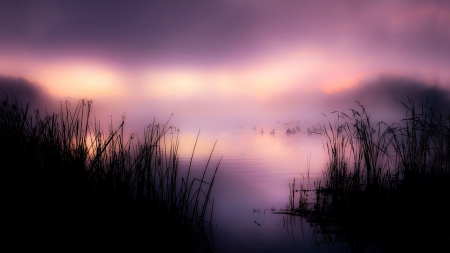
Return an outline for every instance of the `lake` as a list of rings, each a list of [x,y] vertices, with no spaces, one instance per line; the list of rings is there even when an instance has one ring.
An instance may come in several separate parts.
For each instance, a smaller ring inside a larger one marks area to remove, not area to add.
[[[295,134],[287,135],[286,130],[295,126],[278,125],[273,127],[260,126],[255,130],[250,126],[237,127],[228,131],[208,132],[200,132],[192,163],[192,167],[198,178],[205,167],[216,140],[217,142],[209,164],[208,171],[213,171],[222,157],[213,186],[212,196],[214,200],[213,225],[214,243],[216,252],[296,252],[300,251],[315,252],[331,252],[340,250],[339,246],[327,245],[314,246],[314,242],[322,239],[309,225],[303,218],[280,214],[272,214],[271,209],[285,209],[289,198],[289,184],[293,183],[294,177],[298,180],[308,176],[308,164],[310,181],[322,177],[322,170],[325,166],[327,155],[322,145],[322,136],[315,134],[306,134],[307,127]],[[178,149],[181,169],[188,167],[197,135],[199,133],[185,133],[180,130],[179,139],[181,144]],[[270,134],[269,129],[275,128],[275,135]],[[264,134],[259,133],[264,127]]]

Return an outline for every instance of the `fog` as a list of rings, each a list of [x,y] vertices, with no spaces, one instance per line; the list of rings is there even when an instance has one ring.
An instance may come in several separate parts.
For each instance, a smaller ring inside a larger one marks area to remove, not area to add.
[[[250,99],[243,96],[230,98],[215,96],[205,93],[189,99],[145,99],[97,97],[93,99],[92,111],[95,118],[101,122],[106,127],[112,120],[116,125],[125,117],[127,132],[139,132],[154,121],[158,123],[165,123],[170,119],[169,124],[187,132],[195,132],[201,129],[208,132],[235,131],[240,128],[248,129],[258,126],[258,130],[262,126],[278,129],[285,132],[286,125],[291,122],[291,127],[298,125],[303,128],[310,127],[328,120],[332,121],[337,119],[331,112],[338,111],[351,114],[350,108],[360,110],[358,102],[362,105],[375,121],[394,122],[406,117],[407,109],[401,102],[409,106],[411,101],[417,106],[424,105],[437,107],[445,113],[450,107],[450,93],[444,84],[436,83],[431,84],[413,78],[389,76],[385,75],[339,92],[333,93],[328,93],[318,90],[306,92],[296,91],[281,93],[277,96],[266,100]],[[29,103],[32,108],[46,108],[48,112],[59,112],[61,103],[68,102],[69,108],[73,110],[83,97],[67,97],[63,98],[51,96],[42,85],[31,82],[23,78],[0,77],[0,89],[12,102],[15,98],[24,105]]]
[[[399,101],[407,103],[409,99],[418,105],[428,100],[428,105],[438,105],[444,109],[449,107],[450,71],[450,32],[448,24],[450,20],[450,5],[445,1],[406,1],[346,2],[284,1],[270,2],[229,0],[214,4],[195,0],[188,3],[143,1],[104,3],[99,2],[57,1],[30,2],[4,1],[0,2],[0,60],[1,90],[27,103],[53,111],[59,111],[61,104],[69,103],[73,109],[81,99],[93,101],[92,113],[106,128],[110,121],[117,125],[125,118],[127,132],[138,132],[154,121],[164,123],[170,118],[169,124],[187,132],[207,131],[211,132],[230,131],[263,127],[285,131],[288,123],[306,128],[326,120],[334,120],[330,112],[357,109],[359,101],[375,121],[396,121],[405,116],[406,109]]]

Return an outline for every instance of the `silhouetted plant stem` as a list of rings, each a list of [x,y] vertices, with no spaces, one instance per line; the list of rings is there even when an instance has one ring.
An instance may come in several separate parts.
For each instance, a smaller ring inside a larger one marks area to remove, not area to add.
[[[206,213],[206,206],[210,205],[210,195],[218,165],[208,182],[205,176],[207,164],[198,188],[193,189],[193,184],[198,178],[189,179],[190,165],[188,169],[188,178],[181,178],[182,185],[178,185],[179,172],[178,152],[178,129],[168,125],[170,118],[163,126],[154,122],[145,129],[143,141],[133,134],[128,141],[124,141],[124,116],[118,128],[114,128],[111,121],[108,134],[103,134],[99,122],[90,120],[92,102],[80,101],[72,113],[67,102],[61,104],[60,112],[43,116],[37,111],[32,117],[28,113],[28,104],[24,110],[16,101],[11,103],[6,96],[0,109],[0,153],[4,162],[2,167],[4,174],[2,181],[7,190],[6,196],[3,201],[7,214],[19,221],[11,230],[24,240],[67,240],[73,243],[88,243],[83,238],[97,238],[97,242],[103,247],[112,246],[120,239],[130,247],[134,244],[148,245],[165,242],[172,242],[162,246],[181,251],[212,251],[211,238],[211,226]],[[23,230],[34,230],[44,226],[47,228],[45,233],[33,233],[35,237],[29,236]],[[111,245],[102,245],[103,240],[107,240]],[[195,198],[195,202],[186,201]]]
[[[406,117],[400,123],[389,125],[383,122],[373,125],[364,107],[358,103],[360,110],[351,110],[352,114],[338,113],[338,122],[333,126],[330,122],[323,124],[324,148],[328,155],[328,162],[323,172],[323,179],[314,182],[314,188],[305,190],[303,181],[298,189],[295,184],[289,185],[290,196],[289,213],[293,215],[300,215],[319,227],[321,231],[336,231],[328,242],[345,241],[358,252],[370,246],[381,247],[381,251],[396,251],[405,246],[406,241],[415,238],[415,246],[432,247],[429,240],[433,237],[443,239],[447,232],[435,228],[450,226],[449,214],[450,208],[446,203],[450,196],[450,114],[445,119],[439,110],[422,105],[419,113],[415,107],[413,102],[409,101],[409,105],[402,103],[407,110]],[[308,200],[305,195],[308,190],[316,192],[314,199]],[[294,203],[296,189],[300,190],[299,201]],[[428,231],[421,234],[424,238],[418,237],[417,231]],[[421,218],[412,220],[407,219],[414,216]]]

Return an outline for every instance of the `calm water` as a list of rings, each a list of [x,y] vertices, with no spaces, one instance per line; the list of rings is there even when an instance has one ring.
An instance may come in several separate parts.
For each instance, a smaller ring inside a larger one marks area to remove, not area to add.
[[[201,133],[194,156],[193,167],[198,174],[204,168],[216,140],[218,140],[208,168],[212,171],[216,166],[219,160],[223,156],[215,181],[212,195],[214,199],[213,226],[214,240],[216,252],[327,252],[340,251],[339,246],[328,245],[314,246],[313,241],[321,239],[320,235],[315,235],[307,222],[299,217],[294,217],[278,214],[273,214],[269,211],[273,208],[278,210],[286,208],[289,196],[289,183],[293,182],[294,176],[298,180],[307,175],[308,171],[308,159],[310,159],[310,178],[314,179],[320,177],[326,161],[326,156],[322,144],[322,137],[318,135],[309,135],[302,129],[301,133],[287,136],[285,132],[288,127],[279,127],[275,135],[271,135],[268,127],[264,127],[266,133],[260,134],[261,125],[256,131],[249,126],[213,133]],[[189,163],[197,133],[180,133],[180,143],[179,152],[181,165],[185,166]]]

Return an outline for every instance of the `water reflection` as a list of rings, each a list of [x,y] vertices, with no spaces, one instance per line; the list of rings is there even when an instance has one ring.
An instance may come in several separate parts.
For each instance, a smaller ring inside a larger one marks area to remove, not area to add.
[[[285,209],[289,199],[287,195],[289,189],[289,185],[295,177],[307,176],[309,159],[309,175],[311,180],[321,177],[326,157],[323,149],[321,136],[314,134],[310,135],[300,132],[295,135],[275,134],[265,135],[251,129],[238,128],[228,131],[216,132],[201,132],[194,154],[191,170],[199,176],[210,158],[209,171],[213,169],[223,155],[214,184],[212,195],[214,199],[213,228],[215,246],[217,252],[251,252],[255,251],[264,252],[297,252],[302,249],[311,252],[328,252],[332,246],[328,245],[315,246],[311,243],[314,233],[308,232],[311,227],[298,217],[292,218],[300,220],[288,224],[286,217],[271,213],[270,209]],[[181,168],[185,168],[189,165],[197,133],[186,133],[180,132],[180,140],[179,155]],[[214,151],[210,159],[211,151],[216,139],[218,141]],[[268,125],[260,128],[275,129]]]

